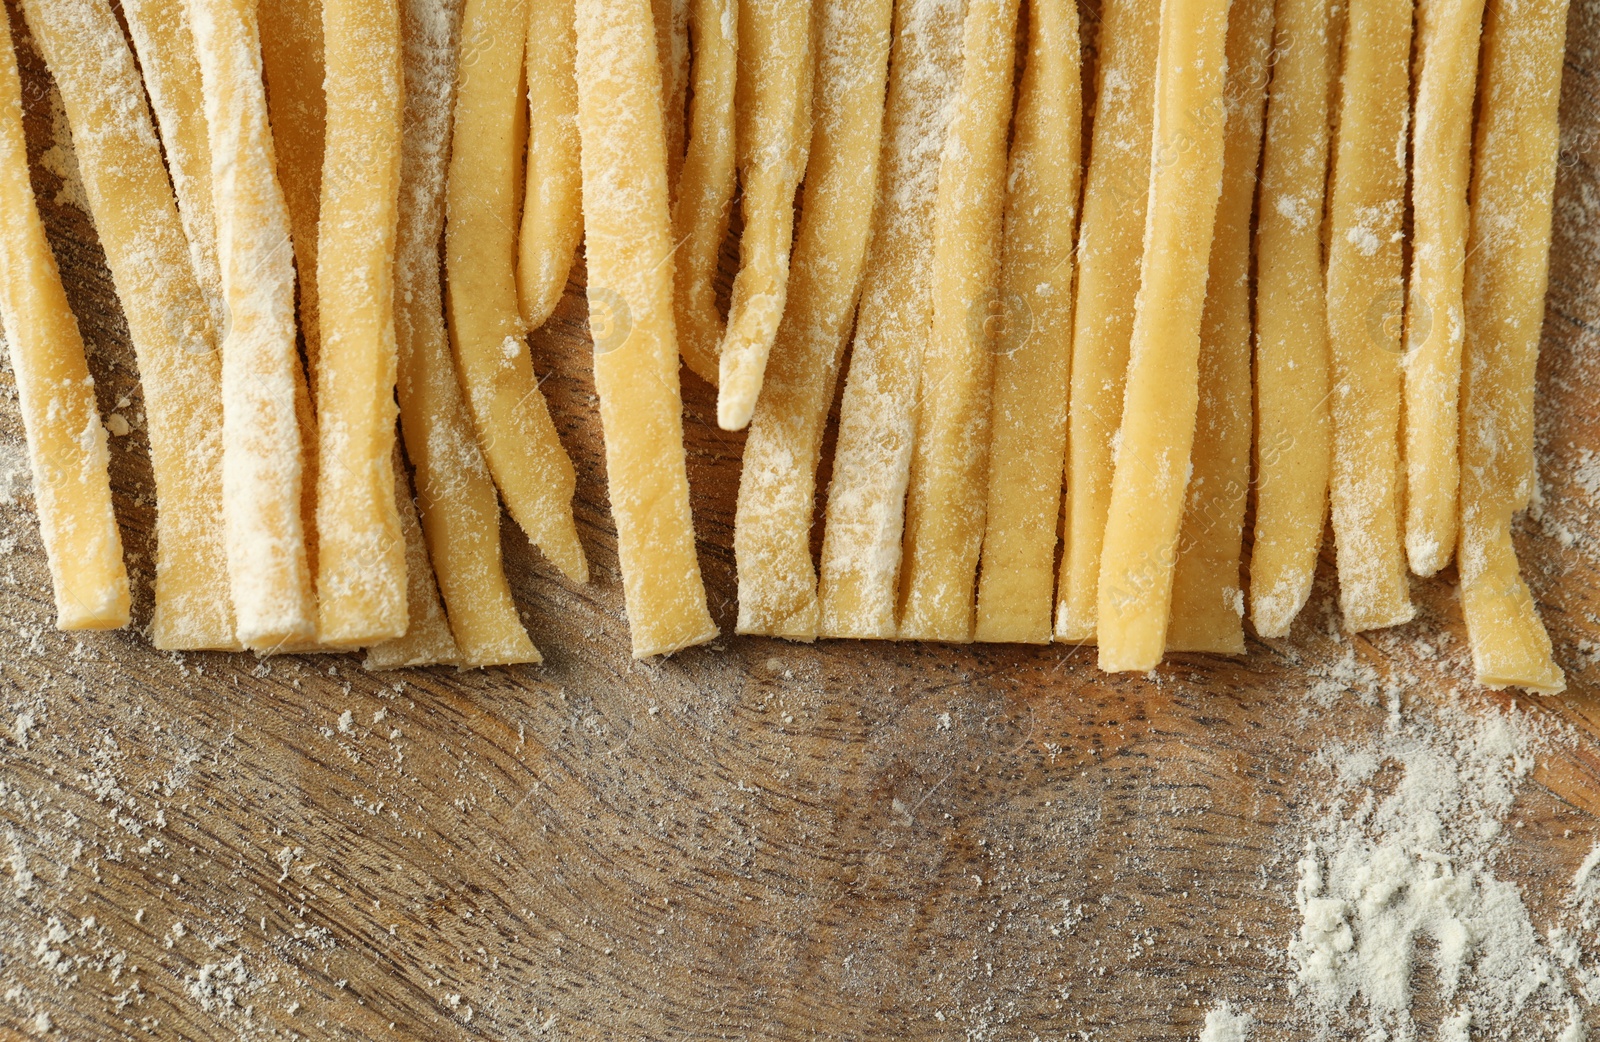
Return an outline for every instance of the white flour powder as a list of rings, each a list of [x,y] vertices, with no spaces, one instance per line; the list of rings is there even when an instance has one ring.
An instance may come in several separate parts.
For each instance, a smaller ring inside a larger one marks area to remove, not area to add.
[[[1582,940],[1593,940],[1600,917],[1600,848],[1578,873],[1573,901],[1583,938],[1557,928],[1545,933],[1534,925],[1517,885],[1496,875],[1497,859],[1509,836],[1505,825],[1520,786],[1534,766],[1541,740],[1518,712],[1474,716],[1458,706],[1415,707],[1403,714],[1394,702],[1384,731],[1367,741],[1322,749],[1312,768],[1330,775],[1303,841],[1295,900],[1303,921],[1289,948],[1296,1004],[1321,1027],[1339,1037],[1414,1039],[1413,978],[1420,963],[1431,965],[1434,993],[1446,1011],[1436,1036],[1442,1039],[1497,1038],[1583,1040],[1582,1007],[1600,995],[1600,966],[1583,956]]]

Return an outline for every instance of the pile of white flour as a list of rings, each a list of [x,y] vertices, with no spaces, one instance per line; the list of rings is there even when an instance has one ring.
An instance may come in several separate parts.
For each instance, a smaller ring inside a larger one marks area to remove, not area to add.
[[[1513,833],[1507,818],[1545,740],[1523,713],[1482,707],[1471,713],[1457,704],[1402,706],[1393,693],[1387,723],[1378,734],[1358,742],[1324,746],[1309,769],[1319,773],[1319,802],[1302,824],[1296,902],[1302,922],[1287,951],[1296,1007],[1321,1035],[1378,1039],[1440,1038],[1443,1042],[1481,1038],[1583,1040],[1583,1008],[1600,998],[1600,968],[1592,956],[1600,917],[1600,846],[1579,871],[1562,922],[1536,927],[1518,885],[1497,875],[1496,866]],[[1425,997],[1443,1014],[1425,1030],[1414,1018],[1414,1003]]]

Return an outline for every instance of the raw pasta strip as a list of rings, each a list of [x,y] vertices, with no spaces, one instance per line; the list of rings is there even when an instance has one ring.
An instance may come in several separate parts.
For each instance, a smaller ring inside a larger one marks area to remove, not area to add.
[[[796,192],[806,166],[812,120],[812,16],[810,0],[742,0],[736,102],[742,204],[741,267],[733,283],[726,331],[719,350],[718,423],[726,431],[747,427],[763,383],[766,366],[787,297]]]
[[[674,269],[674,311],[679,345],[684,363],[691,371],[714,386],[719,380],[718,350],[725,328],[716,304],[713,282],[728,226],[729,212],[736,182],[736,142],[735,103],[738,39],[738,0],[692,0],[689,29],[694,44],[693,95],[690,105],[687,153],[673,199]]]
[[[1198,409],[1198,358],[1210,252],[1222,185],[1224,150],[1224,92],[1229,0],[1164,0],[1156,82],[1150,203],[1123,412],[1102,558],[1097,631],[1100,667],[1107,672],[1155,669],[1164,653],[1171,608],[1173,575]]]
[[[28,444],[36,509],[53,582],[58,628],[65,630],[113,629],[129,622],[129,586],[109,487],[107,437],[100,419],[78,327],[70,308],[36,205],[28,168],[19,72],[6,12],[0,9],[0,308]]]
[[[162,649],[230,649],[236,647],[223,526],[215,508],[222,495],[222,408],[217,344],[140,84],[139,74],[113,10],[105,0],[27,0],[27,19],[63,97],[94,222],[124,310],[140,371],[157,493],[155,610],[152,625],[153,642]]]
[[[1464,611],[1478,680],[1491,687],[1517,686],[1544,692],[1560,692],[1566,683],[1528,588],[1521,578],[1511,535],[1511,516],[1529,503],[1533,488],[1533,395],[1547,281],[1555,166],[1559,139],[1557,117],[1568,7],[1566,0],[1533,0],[1516,3],[1490,0],[1484,30],[1480,115],[1475,146],[1470,237],[1465,284],[1466,332],[1462,394],[1462,512],[1458,554]]]
[[[1331,498],[1344,626],[1350,633],[1400,624],[1413,618],[1401,531],[1400,500],[1401,315],[1403,304],[1401,231],[1404,203],[1412,0],[1351,0],[1348,10],[1333,174],[1330,186],[1327,291],[1332,367],[1333,460]]]
[[[178,208],[187,235],[196,278],[210,310],[212,326],[219,337],[226,324],[217,251],[216,217],[211,194],[210,153],[200,72],[186,0],[123,0],[122,8],[162,140]]]
[[[226,530],[230,583],[241,644],[260,651],[309,642],[316,636],[316,615],[301,509],[303,465],[301,430],[296,417],[296,383],[300,376],[294,317],[294,275],[288,215],[274,170],[273,142],[262,79],[255,0],[189,0],[203,78],[224,289],[231,322],[222,346],[223,455],[222,511]]]
[[[1405,329],[1404,381],[1405,545],[1412,572],[1431,577],[1450,561],[1457,539],[1460,468],[1459,452],[1461,361],[1464,332],[1463,295],[1474,101],[1484,0],[1421,0],[1417,5],[1417,61],[1411,183],[1412,220],[1411,263]]]
[[[1230,6],[1224,107],[1224,177],[1211,252],[1199,356],[1199,398],[1190,476],[1173,579],[1172,606],[1167,642],[1168,650],[1244,654],[1243,599],[1240,576],[1244,519],[1250,476],[1253,420],[1251,350],[1251,230],[1274,21],[1273,0],[1239,0]]]
[[[934,253],[931,276],[933,319],[922,362],[922,389],[906,508],[900,638],[967,642],[972,639],[976,575],[985,522],[995,331],[987,316],[998,284],[1005,198],[1007,148],[1016,55],[1018,0],[969,0],[964,25],[962,77],[942,155],[934,216]]]
[[[923,345],[931,330],[934,205],[950,100],[959,84],[963,4],[958,0],[915,0],[898,5],[886,105],[884,142],[874,234],[866,266],[827,505],[819,587],[821,636],[888,639],[895,638],[905,496],[909,479]]]
[[[595,378],[606,445],[607,470],[634,657],[665,654],[713,639],[719,633],[708,611],[696,552],[684,453],[677,348],[673,329],[671,243],[664,141],[660,120],[660,81],[648,0],[577,0],[577,68],[587,250],[591,307],[606,302],[628,321],[609,342],[596,342]]]
[[[457,380],[444,322],[439,262],[462,0],[403,0],[402,13],[406,97],[396,255],[395,321],[398,350],[398,393],[405,450],[413,466],[423,529],[462,665],[475,667],[541,661],[517,613],[503,570],[500,537],[500,505]]]
[[[409,618],[407,631],[403,636],[377,644],[367,650],[363,666],[368,670],[379,671],[421,666],[460,663],[461,656],[439,595],[417,507],[412,497],[411,483],[397,445],[393,457],[396,508],[404,535]]]
[[[467,0],[462,31],[462,56],[447,196],[446,260],[451,334],[461,382],[488,464],[507,506],[530,540],[570,579],[586,583],[589,571],[571,511],[576,479],[570,459],[559,440],[532,367],[517,298],[515,228],[522,144],[517,134],[525,34],[505,27],[527,25],[528,0]]]
[[[688,30],[690,0],[651,0],[657,37],[657,50],[662,72],[663,90],[663,117],[670,189],[675,192],[684,157],[690,60]]]
[[[527,49],[527,70],[530,109],[527,162],[527,186],[521,226],[517,275],[522,316],[530,330],[543,326],[561,299],[582,233],[581,175],[577,126],[577,105],[574,66],[573,0],[537,0],[531,4]]]
[[[893,0],[825,0],[821,10],[814,122],[786,310],[778,331],[745,448],[734,535],[739,585],[739,631],[811,641],[818,632],[817,579],[811,551],[817,473],[824,425],[833,400],[840,363],[858,299],[877,195]]]
[[[1322,237],[1329,154],[1329,95],[1337,55],[1329,0],[1280,0],[1277,6],[1276,46],[1263,149],[1257,235],[1256,352],[1256,514],[1250,568],[1250,613],[1256,633],[1264,637],[1285,637],[1310,594],[1327,518],[1331,462],[1330,369]]]
[[[319,637],[327,645],[355,647],[402,636],[408,631],[406,542],[396,504],[394,477],[395,406],[394,254],[399,186],[403,96],[399,0],[323,0],[327,129],[319,224],[318,283],[323,341],[315,370],[320,455],[317,496]]]
[[[1098,87],[1078,246],[1078,285],[1075,305],[1064,514],[1065,543],[1057,594],[1056,640],[1089,643],[1095,639],[1101,558],[1113,472],[1113,439],[1120,423],[1143,246],[1149,190],[1154,78],[1159,40],[1160,0],[1107,0],[1103,7],[1098,47]]]
[[[298,277],[300,321],[309,364],[314,373],[321,340],[318,289],[318,239],[326,121],[323,0],[263,0],[259,14],[262,58],[279,179],[288,211]]]
[[[999,326],[995,362],[987,510],[974,637],[981,641],[1050,643],[1051,609],[1065,453],[1072,318],[1073,251],[1080,179],[1082,98],[1077,4],[1063,0],[1030,0],[1028,7],[1028,52],[1020,85],[1012,137],[1000,291],[982,320]]]

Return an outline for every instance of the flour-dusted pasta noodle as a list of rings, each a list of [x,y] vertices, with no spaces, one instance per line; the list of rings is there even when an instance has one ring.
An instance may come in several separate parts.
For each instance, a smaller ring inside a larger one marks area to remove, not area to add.
[[[7,15],[0,9],[0,261],[0,309],[28,445],[36,510],[53,582],[58,628],[65,630],[115,629],[128,624],[130,608],[128,580],[109,486],[107,436],[102,426],[76,320],[71,312],[36,205],[28,169],[20,78]]]
[[[755,0],[745,3],[739,17],[739,55],[736,100],[743,226],[740,242],[741,266],[732,287],[729,316],[719,354],[718,424],[725,430],[738,430],[747,427],[763,383],[767,362],[786,303],[797,190],[805,168],[811,133],[813,72],[811,3],[807,0]]]
[[[1159,41],[1160,0],[1108,0],[1103,7],[1098,43],[1098,85],[1078,247],[1079,267],[1075,305],[1066,478],[1065,542],[1057,595],[1056,639],[1067,642],[1089,642],[1095,640],[1101,558],[1113,472],[1113,438],[1120,425],[1144,238],[1149,189],[1155,71]]]
[[[522,317],[530,330],[543,326],[561,299],[583,232],[576,85],[574,66],[575,33],[573,0],[537,0],[529,4],[530,13],[526,61],[530,110],[526,171],[527,184],[521,224],[517,272]]]
[[[1458,553],[1464,611],[1478,680],[1485,685],[1559,693],[1566,683],[1526,583],[1521,578],[1511,534],[1512,515],[1527,506],[1533,493],[1533,406],[1535,375],[1547,284],[1555,170],[1559,136],[1557,119],[1568,0],[1490,0],[1484,27],[1481,102],[1475,149],[1465,291],[1466,330],[1461,409],[1461,522]]]
[[[892,639],[896,634],[904,510],[912,453],[923,346],[931,330],[934,207],[950,102],[959,86],[963,4],[957,0],[909,0],[898,6],[886,106],[880,194],[843,400],[832,483],[828,496],[819,588],[822,636]]]
[[[1082,87],[1077,7],[1068,0],[1030,0],[1028,7],[1028,52],[1020,84],[1011,145],[1003,263],[999,294],[981,320],[999,324],[994,383],[986,519],[974,636],[981,641],[1048,643],[1052,637],[1051,608],[1064,467],[1072,326],[1073,251],[1081,164]]]
[[[736,134],[735,101],[737,78],[739,0],[692,0],[689,28],[694,45],[693,96],[689,114],[687,153],[673,197],[674,307],[677,336],[684,364],[699,377],[715,386],[720,378],[718,353],[725,325],[717,306],[713,284],[721,249],[728,230],[730,209],[736,184]]]
[[[406,542],[396,504],[394,457],[396,354],[394,319],[394,266],[400,172],[403,93],[399,0],[323,0],[326,83],[326,126],[317,254],[322,343],[315,369],[319,454],[317,502],[319,639],[328,646],[359,647],[405,635],[408,630]]]
[[[823,431],[857,300],[876,205],[893,0],[826,0],[821,10],[815,118],[786,310],[774,344],[761,397],[757,401],[744,454],[734,535],[739,587],[739,632],[815,640],[819,621],[816,570],[810,554],[816,483]]]
[[[1106,671],[1151,670],[1160,662],[1166,647],[1174,569],[1198,409],[1198,355],[1211,249],[1223,177],[1224,143],[1224,96],[1229,0],[1163,0],[1156,78],[1150,201],[1126,388],[1101,564],[1097,633],[1100,667]]]
[[[1171,617],[1167,637],[1168,650],[1238,655],[1245,652],[1241,579],[1242,538],[1250,479],[1254,413],[1252,406],[1251,234],[1274,22],[1273,0],[1239,0],[1230,6],[1227,45],[1227,75],[1224,98],[1224,177],[1212,245],[1199,355],[1199,397],[1190,475],[1173,579]]]
[[[531,541],[570,579],[585,583],[589,573],[571,509],[576,480],[572,464],[558,437],[532,366],[516,285],[516,214],[523,187],[519,176],[523,143],[518,132],[526,32],[529,0],[468,0],[463,17],[461,66],[447,194],[446,263],[451,337],[463,388],[486,459],[508,509]]]
[[[687,480],[672,303],[672,245],[658,69],[648,0],[577,0],[577,66],[591,316],[602,308],[610,311],[611,329],[595,343],[595,382],[606,446],[607,472],[634,655],[641,659],[713,640],[719,632],[709,613],[696,551]]]
[[[1013,106],[1018,0],[969,0],[963,31],[963,68],[941,160],[933,222],[933,259],[931,267],[932,322],[921,365],[921,392],[906,509],[903,588],[899,637],[967,643],[974,627],[976,572],[985,526],[995,330],[986,315],[999,280],[1007,165],[1007,147]]]
[[[231,322],[222,347],[223,449],[223,512],[227,542],[230,582],[240,642],[246,647],[264,651],[312,642],[316,635],[316,608],[308,562],[302,504],[305,454],[296,402],[304,387],[296,342],[293,263],[288,215],[275,171],[273,139],[268,119],[254,0],[189,0],[203,79],[224,290]]]
[[[1348,7],[1334,165],[1330,188],[1327,289],[1332,368],[1333,458],[1331,500],[1344,624],[1350,633],[1395,625],[1413,618],[1401,529],[1401,319],[1404,302],[1401,234],[1404,205],[1412,0],[1352,0]]]
[[[1327,519],[1332,442],[1326,284],[1323,261],[1323,233],[1329,153],[1329,95],[1338,58],[1330,0],[1279,0],[1275,52],[1263,150],[1257,233],[1257,267],[1255,377],[1256,403],[1256,512],[1250,568],[1250,614],[1258,635],[1284,638],[1310,595]]]
[[[1458,532],[1460,463],[1459,450],[1461,354],[1464,335],[1463,286],[1467,236],[1472,124],[1484,0],[1417,0],[1417,66],[1412,141],[1411,201],[1412,205],[1411,264],[1405,327],[1404,383],[1405,545],[1412,572],[1431,577],[1450,561]]]

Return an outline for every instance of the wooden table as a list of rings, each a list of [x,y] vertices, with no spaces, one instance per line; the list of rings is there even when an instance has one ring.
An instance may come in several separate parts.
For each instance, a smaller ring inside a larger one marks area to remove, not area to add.
[[[1473,690],[1452,581],[1418,584],[1423,616],[1410,627],[1348,641],[1335,633],[1330,562],[1294,641],[1252,643],[1245,661],[1181,656],[1150,677],[1099,675],[1086,649],[824,643],[813,647],[734,637],[662,662],[630,662],[579,284],[533,347],[553,413],[579,473],[578,517],[595,580],[581,589],[564,581],[508,526],[505,544],[516,594],[547,663],[539,668],[368,675],[354,658],[157,654],[139,632],[84,636],[56,633],[31,500],[0,477],[0,1040],[51,1033],[66,1039],[566,1039],[645,1038],[1192,1039],[1217,998],[1255,1012],[1259,1038],[1292,1037],[1284,945],[1297,926],[1291,822],[1318,793],[1306,758],[1333,735],[1359,736],[1381,726],[1386,708],[1353,693],[1321,709],[1305,690],[1351,652],[1386,678],[1407,676],[1407,704],[1454,698],[1481,712],[1512,700]],[[1594,840],[1600,793],[1596,664],[1579,642],[1600,637],[1600,416],[1594,388],[1600,384],[1600,113],[1595,75],[1600,6],[1573,5],[1555,257],[1541,371],[1542,514],[1519,527],[1519,547],[1572,685],[1563,698],[1517,699],[1523,709],[1581,732],[1543,761],[1512,815],[1521,829],[1514,875],[1536,911],[1552,908]],[[36,175],[53,238],[89,344],[103,408],[135,420],[134,434],[114,440],[112,475],[142,623],[150,608],[153,491],[131,351],[89,221],[63,197],[58,153]],[[686,423],[700,547],[716,619],[731,633],[735,612],[731,528],[742,438],[716,429],[713,395],[689,378]],[[0,475],[25,462],[10,372],[0,377]],[[50,145],[51,102],[36,58],[25,72],[37,150]]]

